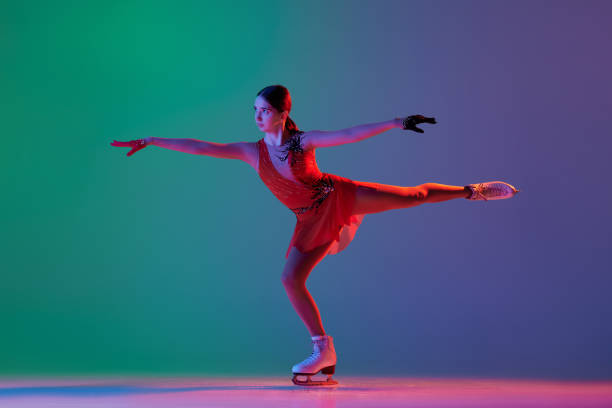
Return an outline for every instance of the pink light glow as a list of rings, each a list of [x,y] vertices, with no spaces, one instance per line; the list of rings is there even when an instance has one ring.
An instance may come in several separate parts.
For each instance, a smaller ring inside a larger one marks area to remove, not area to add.
[[[345,377],[341,376],[336,379],[341,383],[336,387],[302,387],[291,384],[290,378],[264,377],[195,378],[191,377],[153,378],[120,377],[94,378],[38,379],[0,380],[0,407],[49,407],[53,406],[104,407],[145,407],[149,408],[172,407],[320,407],[325,408],[348,407],[354,408],[371,407],[528,407],[612,407],[612,382],[548,381],[493,379],[415,378]]]

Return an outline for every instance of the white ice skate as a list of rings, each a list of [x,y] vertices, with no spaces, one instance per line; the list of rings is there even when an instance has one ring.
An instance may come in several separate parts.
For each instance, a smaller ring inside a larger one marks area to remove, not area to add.
[[[495,200],[511,198],[520,191],[511,185],[501,181],[492,181],[494,182],[489,182],[474,184],[469,184],[468,186],[472,192],[472,195],[466,199],[473,200],[482,200],[486,201],[491,200]]]
[[[336,354],[333,343],[333,337],[326,335],[318,338],[313,338],[312,342],[314,349],[310,357],[298,364],[294,365],[292,369],[293,375],[293,383],[297,385],[303,385],[307,386],[316,385],[335,385],[339,383],[331,378],[335,372],[336,358]],[[310,378],[319,372],[326,375],[328,380],[320,381],[314,381]],[[300,380],[297,376],[306,376],[307,380]]]

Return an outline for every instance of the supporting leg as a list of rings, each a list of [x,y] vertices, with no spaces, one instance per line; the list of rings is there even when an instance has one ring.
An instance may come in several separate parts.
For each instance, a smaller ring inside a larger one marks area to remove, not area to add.
[[[294,308],[306,326],[311,336],[325,335],[320,314],[316,304],[306,287],[305,283],[311,271],[324,257],[332,243],[331,242],[305,253],[300,252],[297,248],[293,247],[289,254],[281,279],[290,300]]]

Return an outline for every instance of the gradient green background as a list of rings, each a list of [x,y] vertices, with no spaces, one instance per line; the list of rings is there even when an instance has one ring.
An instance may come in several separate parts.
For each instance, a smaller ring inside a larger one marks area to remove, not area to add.
[[[353,179],[408,186],[429,182],[460,185],[502,179],[523,190],[516,199],[486,203],[460,200],[368,215],[347,250],[322,260],[307,282],[338,352],[337,374],[589,378],[612,378],[611,221],[610,113],[611,109],[610,2],[517,1],[247,2],[60,2],[56,2],[3,2],[0,9],[2,186],[0,375],[118,373],[285,374],[312,351],[308,332],[287,299],[280,277],[296,217],[271,194],[248,164],[151,147],[126,158],[127,149],[111,147],[109,142],[149,136],[198,139],[218,142],[255,141],[264,136],[254,124],[252,108],[256,92],[270,84],[283,84],[293,93],[292,117],[301,129],[333,130],[418,113],[438,118],[438,125],[424,125],[424,135],[394,129],[362,142],[316,151],[321,170]]]

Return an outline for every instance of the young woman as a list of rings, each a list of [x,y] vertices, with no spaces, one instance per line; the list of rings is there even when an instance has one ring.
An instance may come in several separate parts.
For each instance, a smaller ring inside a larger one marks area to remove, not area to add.
[[[423,132],[417,125],[423,123],[436,124],[435,119],[417,115],[380,122],[361,125],[336,131],[300,131],[289,115],[292,103],[289,91],[281,85],[271,85],[258,92],[254,104],[254,116],[256,124],[265,135],[256,142],[240,142],[223,144],[193,139],[171,139],[152,137],[125,142],[113,141],[112,146],[131,147],[128,156],[149,145],[195,154],[242,160],[252,166],[272,193],[296,215],[297,221],[294,232],[285,256],[287,260],[281,278],[290,301],[312,336],[314,350],[310,357],[293,367],[293,382],[302,385],[325,385],[338,384],[332,378],[337,360],[332,337],[326,334],[318,309],[305,284],[312,269],[327,255],[339,253],[350,243],[363,218],[367,214],[462,198],[473,200],[493,200],[510,198],[519,191],[509,184],[499,181],[459,186],[430,183],[409,187],[357,181],[319,171],[314,154],[317,148],[357,142],[394,128]],[[320,372],[327,375],[327,381],[312,381],[311,376]],[[307,377],[306,381],[300,380],[298,375]]]

